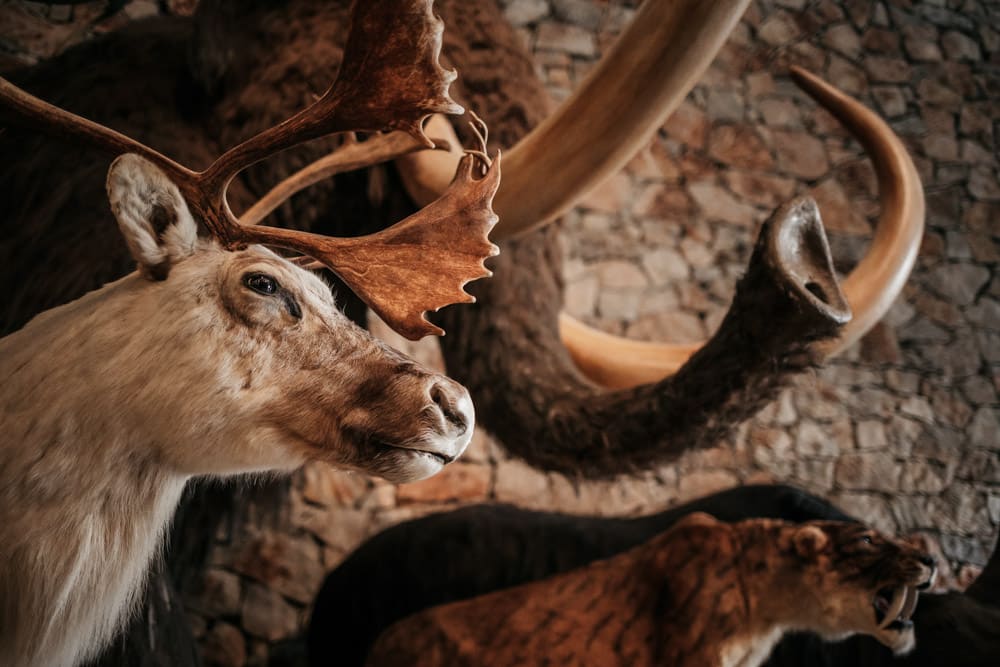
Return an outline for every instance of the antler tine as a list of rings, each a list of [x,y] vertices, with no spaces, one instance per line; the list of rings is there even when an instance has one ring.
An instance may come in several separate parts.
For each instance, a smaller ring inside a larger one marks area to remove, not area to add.
[[[468,112],[471,118],[468,124],[475,136],[479,146],[478,150],[474,149],[464,149],[464,153],[478,157],[480,162],[481,173],[485,174],[487,169],[491,166],[491,160],[487,151],[487,147],[489,132],[487,124],[472,110]]]

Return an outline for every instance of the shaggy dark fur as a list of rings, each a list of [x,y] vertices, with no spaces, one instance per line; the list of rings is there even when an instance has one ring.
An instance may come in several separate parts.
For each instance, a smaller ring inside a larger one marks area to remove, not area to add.
[[[505,505],[476,505],[399,524],[369,539],[328,575],[316,599],[308,636],[310,663],[316,667],[363,665],[370,647],[381,632],[397,620],[428,607],[464,599],[551,576],[621,552],[646,541],[691,512],[702,511],[728,522],[752,518],[779,518],[795,521],[818,519],[853,520],[822,499],[789,486],[742,486],[702,498],[654,515],[628,519],[580,516],[529,511]]]

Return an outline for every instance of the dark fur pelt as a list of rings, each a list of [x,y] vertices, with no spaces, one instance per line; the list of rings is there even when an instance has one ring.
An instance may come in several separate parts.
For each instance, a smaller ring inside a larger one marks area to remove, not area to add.
[[[745,486],[702,498],[654,515],[628,519],[580,516],[524,510],[505,505],[477,505],[413,520],[387,529],[364,543],[327,577],[317,597],[308,635],[310,664],[319,667],[363,665],[368,651],[379,634],[395,621],[426,608],[545,578],[620,553],[657,535],[690,512],[703,511],[727,522],[763,516],[798,521],[817,519],[853,520],[826,501],[789,486]]]

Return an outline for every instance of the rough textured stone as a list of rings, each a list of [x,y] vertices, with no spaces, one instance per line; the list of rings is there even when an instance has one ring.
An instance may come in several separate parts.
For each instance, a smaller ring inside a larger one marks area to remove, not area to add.
[[[714,119],[725,121],[738,121],[742,120],[744,113],[744,104],[742,96],[738,92],[731,90],[727,90],[711,89],[708,94],[706,104],[708,115]]]
[[[808,180],[818,178],[827,172],[829,164],[823,144],[813,136],[804,132],[798,132],[775,130],[774,135],[775,149],[777,153],[778,169],[792,176]]]
[[[900,483],[900,490],[906,493],[939,493],[945,489],[950,481],[952,472],[947,465],[933,462],[921,461],[909,461],[904,463]]]
[[[366,510],[339,508],[322,509],[298,504],[293,509],[292,523],[306,530],[326,545],[342,549],[353,548],[365,537],[370,529],[370,518]],[[388,502],[379,502],[379,494],[374,494],[375,507],[395,506],[395,487],[384,486],[379,488],[390,492]]]
[[[223,622],[218,622],[208,632],[203,643],[203,657],[206,667],[243,667],[247,658],[245,641],[240,631],[233,625]]]
[[[891,454],[878,452],[846,453],[837,461],[836,476],[836,481],[842,488],[854,490],[877,491],[893,492],[899,487],[900,467]]]
[[[232,564],[233,569],[300,603],[306,604],[312,599],[324,575],[321,564],[321,551],[312,541],[305,539],[294,539],[282,533],[267,533],[246,542]]]
[[[764,170],[770,168],[773,164],[773,159],[760,138],[752,129],[743,125],[722,125],[713,129],[709,136],[708,150],[710,156],[725,164],[742,168]]]
[[[566,24],[545,22],[539,26],[536,41],[536,48],[546,50],[562,51],[575,56],[593,57],[597,52],[596,41],[590,32],[576,26]]]
[[[717,470],[715,471],[692,471],[682,476],[679,481],[679,494],[681,500],[696,498],[738,485],[739,480],[736,476],[729,472]]]
[[[689,191],[695,202],[700,208],[706,220],[717,220],[738,225],[751,225],[758,216],[757,211],[751,206],[741,203],[721,186],[717,184],[708,182],[700,182],[689,185]]]
[[[797,452],[803,456],[836,456],[840,454],[840,447],[838,442],[831,437],[827,429],[820,425],[810,421],[803,421],[799,426],[795,438]]]
[[[942,36],[941,43],[946,57],[952,60],[981,60],[981,55],[980,48],[976,41],[958,31],[948,31]]]
[[[533,23],[543,18],[548,14],[549,10],[548,3],[544,0],[513,0],[506,5],[504,11],[505,17],[515,26],[521,26]]]
[[[857,58],[862,49],[861,40],[854,28],[847,24],[840,24],[832,27],[825,32],[823,40],[826,45],[852,59]]]
[[[882,83],[903,83],[908,81],[911,75],[910,67],[905,60],[898,58],[889,58],[878,56],[869,56],[864,60],[864,65],[870,76],[873,82]]]
[[[448,466],[440,473],[426,480],[409,484],[401,484],[397,490],[397,498],[401,503],[414,502],[439,502],[451,500],[473,501],[484,500],[488,492],[491,475],[490,467],[477,464],[455,463]]]
[[[907,102],[906,97],[902,91],[897,87],[891,86],[873,86],[871,90],[874,97],[882,112],[882,114],[889,118],[895,118],[904,114],[907,110]]]
[[[299,614],[297,609],[285,601],[277,592],[258,584],[251,583],[247,585],[242,614],[242,627],[249,634],[271,642],[286,638],[294,634],[299,628]]]
[[[938,267],[930,273],[928,285],[944,297],[959,305],[967,305],[972,304],[979,291],[990,279],[990,271],[986,268],[971,264],[945,264]]]
[[[669,118],[665,127],[669,135],[678,141],[693,148],[699,148],[704,147],[709,127],[709,122],[703,111],[688,102],[683,102]]]
[[[602,8],[586,0],[551,0],[553,12],[558,19],[591,31],[595,30],[600,26],[603,13]]]
[[[857,432],[856,439],[858,450],[878,450],[885,449],[889,444],[884,425],[881,421],[871,420],[865,420],[857,423]]]
[[[217,617],[232,616],[238,614],[240,605],[241,585],[239,577],[233,573],[217,568],[208,568],[202,576],[199,588],[194,591],[188,602],[190,607],[211,617]]]
[[[781,13],[763,22],[759,29],[758,34],[761,39],[766,43],[773,46],[778,46],[786,44],[794,40],[800,34],[800,30],[792,17],[785,13]]]
[[[368,488],[368,482],[366,477],[347,471],[337,470],[323,463],[314,463],[304,466],[301,472],[303,479],[302,493],[304,498],[311,502],[326,506],[331,504],[342,505],[351,504],[363,494]]]
[[[629,262],[621,261],[609,261],[596,266],[602,285],[607,288],[626,288],[645,287],[648,283],[646,276],[639,268]]]

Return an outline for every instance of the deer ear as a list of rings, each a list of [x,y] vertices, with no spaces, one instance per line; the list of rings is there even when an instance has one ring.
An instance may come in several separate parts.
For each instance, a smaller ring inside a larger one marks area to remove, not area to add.
[[[816,556],[826,550],[829,544],[829,539],[827,535],[820,527],[813,525],[805,525],[798,529],[794,536],[794,543],[796,551],[802,558],[811,558]]]
[[[112,210],[141,273],[153,281],[166,279],[171,266],[194,252],[197,239],[197,227],[184,200],[175,184],[153,163],[135,154],[126,154],[117,158],[110,167],[107,180],[107,189]]]

